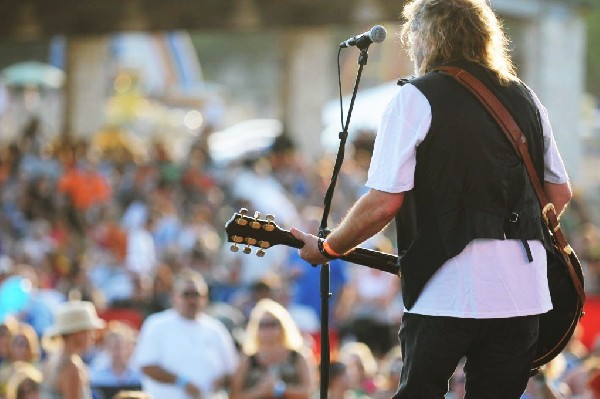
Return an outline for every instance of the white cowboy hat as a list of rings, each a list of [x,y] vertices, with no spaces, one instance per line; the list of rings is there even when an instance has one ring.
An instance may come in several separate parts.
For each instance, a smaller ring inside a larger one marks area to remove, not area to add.
[[[105,322],[98,317],[94,306],[91,302],[81,301],[69,301],[61,304],[56,313],[55,312],[54,324],[45,331],[45,335],[49,337],[72,333],[80,331],[100,329],[105,327]]]

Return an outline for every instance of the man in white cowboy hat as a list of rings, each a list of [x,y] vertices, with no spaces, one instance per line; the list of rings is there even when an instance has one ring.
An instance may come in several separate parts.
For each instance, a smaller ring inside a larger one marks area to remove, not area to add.
[[[208,302],[208,288],[200,273],[186,271],[176,277],[174,285],[173,308],[147,317],[142,327],[134,355],[134,363],[140,367],[144,376],[142,383],[145,392],[149,393],[152,398],[184,399],[195,398],[205,398],[217,391],[234,371],[238,362],[238,354],[231,335],[220,321],[202,312]]]
[[[41,397],[47,399],[64,398],[91,399],[91,393],[89,383],[87,368],[80,356],[93,344],[94,331],[105,327],[105,322],[97,316],[96,309],[92,303],[84,301],[70,301],[61,304],[55,315],[54,324],[46,330],[45,335],[48,339],[60,339],[63,343],[56,352],[51,355],[44,365],[44,378],[41,391]]]

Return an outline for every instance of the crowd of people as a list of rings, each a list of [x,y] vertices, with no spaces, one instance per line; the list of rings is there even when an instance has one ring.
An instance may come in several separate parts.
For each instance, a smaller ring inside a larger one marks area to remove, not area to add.
[[[215,163],[201,140],[193,145],[184,161],[172,160],[166,143],[153,143],[143,159],[124,145],[100,147],[92,140],[47,140],[39,134],[37,122],[32,122],[16,141],[4,144],[0,153],[0,181],[2,197],[0,244],[0,318],[0,397],[113,398],[119,391],[155,393],[152,397],[262,397],[284,385],[287,397],[310,397],[317,391],[321,304],[319,288],[320,270],[301,261],[296,250],[282,246],[268,249],[264,257],[231,252],[222,226],[241,207],[275,214],[282,227],[299,222],[316,230],[320,216],[320,202],[329,180],[326,170],[332,160],[325,156],[315,169],[298,155],[290,138],[281,135],[267,152],[244,157],[225,165]],[[339,261],[330,262],[332,302],[330,313],[332,353],[339,353],[342,342],[362,340],[370,358],[369,379],[375,379],[376,359],[383,359],[393,345],[403,306],[397,276]],[[354,156],[346,164],[331,220],[339,219],[347,203],[361,194],[361,181],[368,165],[364,161],[372,136],[355,141]],[[389,252],[393,250],[390,238],[383,235],[369,245]],[[281,346],[271,340],[281,324],[286,337]],[[356,361],[346,369],[358,376]],[[281,379],[274,379],[272,363],[276,365]],[[343,377],[345,390],[349,391],[351,378]],[[357,392],[362,383],[352,382]],[[369,395],[376,387],[371,380]]]

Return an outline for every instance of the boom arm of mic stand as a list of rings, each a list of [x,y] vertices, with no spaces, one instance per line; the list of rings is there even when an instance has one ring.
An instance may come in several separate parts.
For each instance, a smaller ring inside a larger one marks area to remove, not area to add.
[[[320,276],[321,316],[321,323],[320,338],[321,342],[320,359],[320,399],[327,399],[329,380],[330,348],[329,331],[329,301],[331,297],[330,286],[330,266],[328,262],[321,265]],[[344,128],[340,135],[340,142],[332,175],[324,200],[324,209],[319,230],[319,237],[325,238],[328,233],[327,224],[331,203],[337,180],[344,158],[346,141],[348,136],[348,129],[353,108],[364,65],[366,65],[368,60],[368,46],[361,49],[358,61],[359,66],[355,82],[348,112]]]

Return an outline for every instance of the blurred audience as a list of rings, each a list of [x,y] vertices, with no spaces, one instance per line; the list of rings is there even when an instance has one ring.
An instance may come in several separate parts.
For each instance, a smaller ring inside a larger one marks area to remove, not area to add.
[[[397,342],[397,334],[403,311],[403,304],[400,297],[400,281],[395,275],[368,267],[352,265],[352,274],[347,288],[349,292],[343,312],[345,316],[341,329],[342,340],[346,339],[355,340],[366,343],[373,354],[378,358],[382,358]],[[393,249],[389,239],[380,234],[374,237],[373,242],[368,242],[366,246],[382,252],[391,253]]]
[[[329,366],[329,384],[327,394],[327,399],[350,399],[349,378],[347,367],[344,363],[337,361],[332,361]],[[319,397],[315,394],[312,398],[316,399]]]
[[[380,389],[377,378],[378,366],[377,362],[373,354],[368,345],[362,342],[354,341],[350,341],[342,344],[339,353],[340,360],[346,365],[349,377],[350,389],[355,397],[364,398],[370,398]]]
[[[387,399],[392,397],[398,388],[403,364],[401,349],[400,345],[395,345],[389,350],[381,361],[379,374],[380,378],[378,390],[374,396],[375,399]]]

